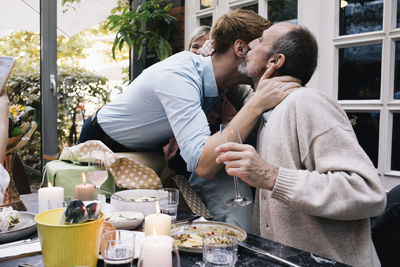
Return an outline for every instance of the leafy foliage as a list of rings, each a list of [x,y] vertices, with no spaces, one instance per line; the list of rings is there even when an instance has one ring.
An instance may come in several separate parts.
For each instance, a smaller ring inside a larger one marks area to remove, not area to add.
[[[107,79],[103,77],[95,75],[85,70],[78,68],[67,68],[63,69],[59,69],[57,78],[58,92],[58,143],[60,151],[65,146],[75,144],[77,140],[77,123],[84,114],[84,103],[94,103],[101,105],[109,101],[110,90],[106,84]],[[15,69],[10,77],[6,88],[11,103],[23,105],[28,105],[40,111],[40,75],[38,71],[22,69]],[[36,168],[40,168],[40,133],[36,131],[30,144],[20,151],[20,155],[26,165]]]
[[[159,60],[163,60],[172,54],[172,48],[168,40],[170,38],[172,31],[176,25],[176,19],[167,13],[172,7],[172,3],[166,4],[164,0],[150,0],[143,3],[134,10],[130,10],[129,6],[125,7],[120,15],[115,14],[108,17],[108,21],[105,27],[111,30],[117,30],[112,49],[112,54],[115,59],[115,51],[118,47],[120,51],[124,46],[125,43],[136,52],[139,58],[142,53],[144,47],[146,47],[148,52],[155,53]]]

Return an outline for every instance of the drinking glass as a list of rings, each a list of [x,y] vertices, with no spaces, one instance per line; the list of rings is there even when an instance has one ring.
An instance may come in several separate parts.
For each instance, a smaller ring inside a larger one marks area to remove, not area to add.
[[[108,168],[109,168],[108,164],[107,155],[106,151],[102,148],[103,149],[92,149],[89,154],[88,170],[87,174],[88,178],[89,181],[95,185],[97,198],[99,199],[99,193],[101,190],[100,188],[103,183],[107,180],[108,176]]]
[[[177,245],[175,241],[171,237],[167,236],[147,236],[142,243],[138,263],[138,267],[161,267],[159,266],[168,267],[180,267],[180,259]]]
[[[252,203],[251,199],[247,197],[243,197],[240,195],[238,183],[238,178],[235,176],[233,176],[234,185],[235,191],[235,196],[233,199],[227,200],[225,204],[233,207],[246,206]],[[224,123],[220,125],[220,138],[221,144],[228,142],[228,138],[224,137],[223,131],[229,130],[233,132],[227,133],[226,132],[227,136],[235,136],[236,138],[235,142],[242,144],[240,143],[242,143],[239,131],[235,125],[231,125],[233,126],[231,129],[227,128],[228,124],[229,123]]]
[[[101,255],[103,259],[105,267],[117,266],[124,267],[131,267],[134,258],[135,252],[135,233],[131,231],[123,230],[114,230],[112,231],[106,231],[101,235],[100,246]]]
[[[229,267],[234,266],[237,260],[237,246],[238,240],[234,237],[226,235],[212,235],[203,237],[203,261],[205,267],[214,266],[220,266]]]
[[[159,203],[161,213],[170,215],[172,220],[176,220],[177,214],[177,209],[179,202],[179,190],[174,188],[164,188],[157,191],[157,199]]]

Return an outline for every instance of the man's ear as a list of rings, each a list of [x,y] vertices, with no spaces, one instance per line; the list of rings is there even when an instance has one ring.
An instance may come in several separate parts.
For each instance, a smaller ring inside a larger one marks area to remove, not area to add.
[[[238,39],[234,42],[234,51],[236,56],[240,57],[244,57],[246,53],[248,50],[248,46],[247,42],[246,42],[242,40]]]
[[[269,68],[270,64],[275,64],[276,71],[277,70],[281,68],[282,68],[285,62],[285,55],[283,54],[275,54],[271,56],[267,61],[266,67]]]

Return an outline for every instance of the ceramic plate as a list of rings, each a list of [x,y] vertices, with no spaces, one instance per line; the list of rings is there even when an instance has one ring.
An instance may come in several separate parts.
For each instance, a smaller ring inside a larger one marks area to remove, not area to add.
[[[19,212],[19,223],[12,228],[10,229],[6,232],[0,232],[0,243],[2,243],[14,241],[20,239],[33,233],[36,231],[36,223],[34,219],[36,215],[32,213],[28,212]]]
[[[181,226],[185,223],[183,222],[174,224],[173,228],[171,231],[171,236],[177,239],[176,236],[178,232],[184,234],[193,234],[193,233],[202,235],[208,233],[213,232],[216,234],[225,234],[230,235],[236,237],[239,241],[243,241],[247,238],[247,234],[242,228],[232,225],[226,223],[218,222],[194,222],[186,228],[182,229]],[[202,246],[190,247],[184,246],[178,241],[179,250],[187,252],[196,253],[202,253]]]
[[[138,226],[140,225],[144,218],[144,216],[142,212],[127,211],[123,212],[111,212],[110,216],[105,219],[109,222],[117,229],[134,229]]]

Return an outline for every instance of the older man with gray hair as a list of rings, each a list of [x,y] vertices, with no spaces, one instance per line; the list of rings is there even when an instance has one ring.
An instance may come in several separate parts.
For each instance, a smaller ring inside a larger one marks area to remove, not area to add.
[[[229,143],[217,147],[217,163],[225,163],[227,173],[238,177],[247,183],[257,188],[254,222],[256,232],[272,240],[355,266],[378,266],[379,262],[371,237],[369,218],[380,214],[385,207],[386,195],[376,169],[359,144],[346,114],[337,101],[328,97],[318,90],[304,87],[294,91],[270,112],[265,113],[258,138],[258,152],[252,146]],[[287,23],[280,23],[264,31],[262,37],[249,43],[250,50],[239,70],[256,80],[266,71],[272,73],[272,76],[290,75],[301,79],[303,86],[309,81],[317,64],[318,49],[316,41],[310,32],[303,27]]]

